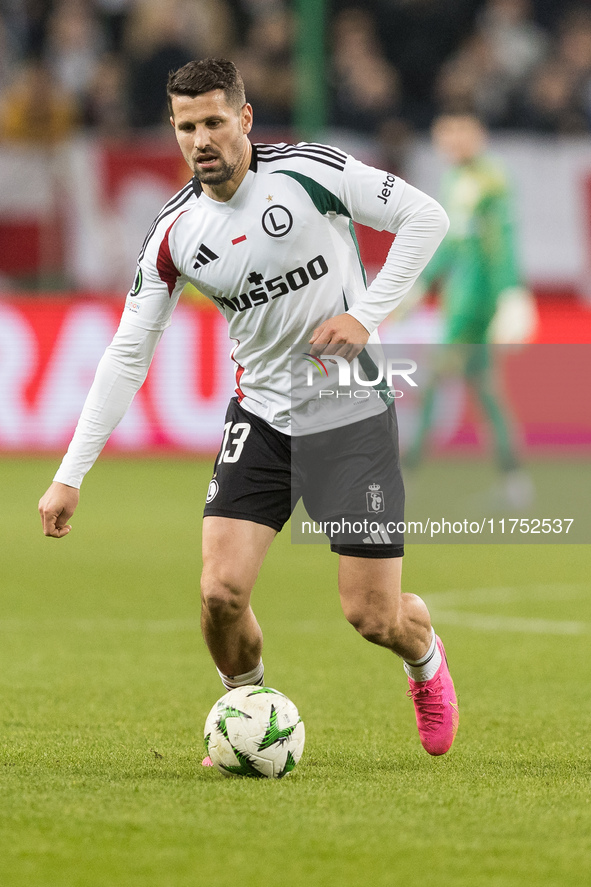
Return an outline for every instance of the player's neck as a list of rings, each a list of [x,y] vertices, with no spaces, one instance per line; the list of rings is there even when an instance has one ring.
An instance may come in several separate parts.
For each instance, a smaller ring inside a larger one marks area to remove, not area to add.
[[[460,167],[469,167],[474,165],[478,162],[482,155],[477,153],[475,154],[465,155],[458,160],[456,165]]]
[[[226,202],[232,198],[246,175],[250,166],[252,154],[252,146],[249,140],[245,137],[245,149],[241,161],[233,175],[230,179],[218,185],[209,185],[202,182],[202,187],[205,194],[212,199],[219,202]]]

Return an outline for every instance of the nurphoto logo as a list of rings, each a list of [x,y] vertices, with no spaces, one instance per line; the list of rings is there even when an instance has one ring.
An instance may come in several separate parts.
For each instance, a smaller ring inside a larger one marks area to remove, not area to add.
[[[332,354],[323,354],[315,358],[309,354],[303,354],[309,363],[306,374],[306,384],[309,388],[314,385],[314,369],[322,374],[329,375],[325,362],[336,364],[338,369],[338,386],[343,387],[350,387],[353,381],[363,387],[373,387],[385,381],[389,388],[393,386],[395,377],[402,378],[410,387],[418,387],[412,376],[417,371],[417,364],[415,360],[404,358],[392,358],[362,361],[357,356],[350,362],[343,356]],[[368,374],[376,377],[368,379]]]

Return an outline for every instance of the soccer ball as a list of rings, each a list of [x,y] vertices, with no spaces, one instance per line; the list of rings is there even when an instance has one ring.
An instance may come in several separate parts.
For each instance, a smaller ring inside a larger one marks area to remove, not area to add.
[[[225,776],[235,775],[259,778],[281,778],[293,770],[302,755],[305,739],[304,724],[293,702],[277,690],[267,687],[248,685],[231,690],[218,700],[212,708],[206,720],[204,731],[205,745],[212,762]]]

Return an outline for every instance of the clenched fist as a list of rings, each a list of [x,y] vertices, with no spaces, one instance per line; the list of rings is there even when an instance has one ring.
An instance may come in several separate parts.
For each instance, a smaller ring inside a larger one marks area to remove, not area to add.
[[[79,502],[79,489],[57,482],[53,482],[39,502],[39,510],[45,536],[60,538],[70,533],[71,527],[67,522],[72,516]]]

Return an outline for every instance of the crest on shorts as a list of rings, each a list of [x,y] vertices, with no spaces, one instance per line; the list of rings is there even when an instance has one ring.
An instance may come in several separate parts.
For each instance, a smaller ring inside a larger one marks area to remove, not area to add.
[[[206,498],[206,504],[211,502],[217,495],[219,491],[219,485],[216,479],[212,479],[209,486]]]
[[[379,484],[373,483],[369,486],[369,490],[366,494],[367,510],[370,513],[379,513],[385,511],[384,494],[381,490]]]

